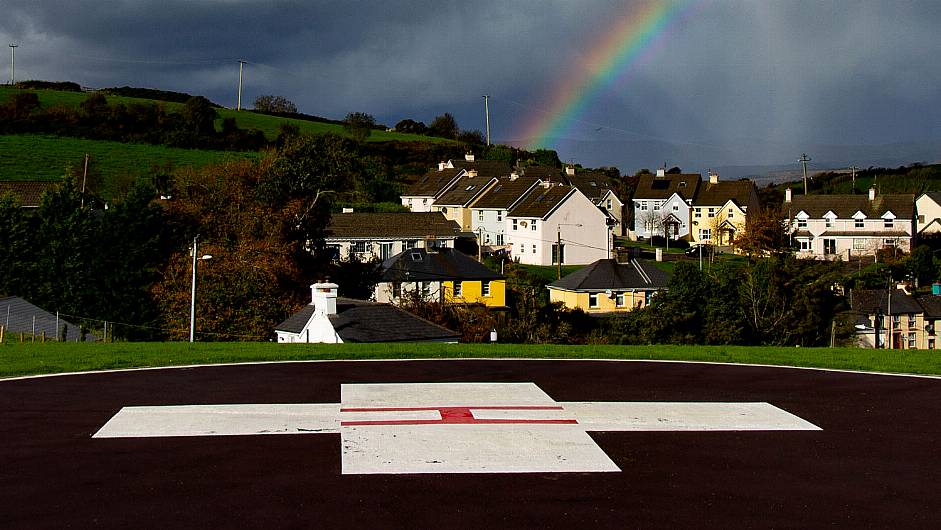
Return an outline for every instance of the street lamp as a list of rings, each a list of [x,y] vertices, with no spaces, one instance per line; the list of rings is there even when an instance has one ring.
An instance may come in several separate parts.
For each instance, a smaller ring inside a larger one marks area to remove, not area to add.
[[[212,256],[207,254],[197,258],[198,252],[198,239],[199,235],[197,234],[193,239],[193,245],[191,250],[192,258],[193,258],[192,265],[191,301],[190,314],[190,327],[189,342],[194,343],[195,317],[196,285],[197,260],[208,260],[212,258]]]

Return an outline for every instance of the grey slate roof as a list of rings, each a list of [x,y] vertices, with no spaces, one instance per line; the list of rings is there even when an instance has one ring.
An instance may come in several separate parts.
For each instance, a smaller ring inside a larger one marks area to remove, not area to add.
[[[462,175],[448,190],[435,199],[434,204],[436,205],[459,206],[463,207],[467,206],[488,189],[488,188],[497,181],[494,177]]]
[[[10,193],[17,198],[22,207],[38,207],[40,202],[41,195],[45,192],[54,190],[57,186],[57,182],[39,181],[0,181],[0,198]]]
[[[509,177],[504,177],[500,179],[495,186],[488,191],[473,204],[473,208],[507,209],[516,201],[521,198],[526,191],[540,180],[538,178],[527,176],[520,176],[514,179]]]
[[[577,171],[574,175],[565,174],[564,177],[571,185],[577,188],[590,199],[595,202],[601,199],[611,188],[611,182],[607,174],[599,172],[583,171]]]
[[[423,248],[415,248],[397,254],[387,259],[382,265],[383,272],[381,281],[423,281],[474,280],[496,280],[505,277],[495,272],[468,256],[454,249],[448,248],[443,248],[430,252]]]
[[[450,330],[391,305],[346,298],[337,298],[337,314],[328,317],[336,332],[344,342],[401,342],[434,341],[457,341],[461,336]],[[313,314],[316,307],[309,304],[277,326],[275,330],[300,333]]]
[[[921,296],[915,300],[922,307],[927,318],[941,318],[941,296]]]
[[[894,289],[891,295],[891,313],[888,307],[889,303],[887,289],[866,290],[862,289],[852,289],[851,294],[851,306],[852,310],[868,314],[874,314],[878,313],[891,315],[920,313],[924,310],[913,297],[900,290]]]
[[[914,214],[914,194],[899,194],[897,195],[877,195],[874,201],[870,201],[867,195],[796,195],[792,197],[791,203],[783,203],[795,214],[803,210],[812,218],[822,218],[828,211],[832,211],[840,218],[849,219],[859,210],[869,218],[879,218],[889,210],[899,219],[912,219]]]
[[[534,177],[546,181],[550,181],[558,183],[562,181],[562,170],[558,168],[550,166],[529,166],[521,168],[522,175],[530,177]]]
[[[702,179],[700,174],[667,174],[662,177],[651,174],[642,174],[639,179],[634,195],[634,199],[666,199],[678,192],[685,200],[693,198]]]
[[[639,289],[658,289],[667,287],[670,280],[671,274],[661,270],[646,260],[633,259],[628,263],[619,263],[614,259],[602,259],[584,267],[550,284],[549,287],[575,291],[593,291]]]
[[[455,222],[447,219],[439,212],[407,212],[403,213],[349,213],[332,215],[330,224],[327,228],[326,239],[377,238],[421,238],[427,236],[434,236],[438,238],[454,238],[460,234],[460,226]]]
[[[553,185],[548,188],[541,186],[536,187],[526,194],[514,208],[508,212],[509,216],[517,217],[544,218],[564,200],[571,194],[578,190],[574,187],[562,185]]]
[[[402,196],[424,196],[433,197],[437,196],[444,191],[447,186],[462,170],[459,168],[452,169],[446,168],[440,171],[436,168],[428,171],[406,190]]]
[[[81,341],[80,326],[60,318],[58,332],[56,328],[56,315],[38,307],[19,297],[12,296],[0,298],[0,325],[7,326],[7,317],[9,313],[9,325],[6,329],[7,333],[20,333],[33,334],[33,320],[35,316],[35,331],[37,338],[44,332],[48,340],[57,340],[62,330],[67,328],[66,341]],[[85,340],[94,341],[98,339],[95,335],[87,334]]]
[[[449,161],[456,168],[468,170],[476,170],[479,176],[490,178],[493,177],[501,177],[509,174],[511,170],[510,165],[504,161],[496,160],[482,160],[468,161],[464,159],[453,159]]]

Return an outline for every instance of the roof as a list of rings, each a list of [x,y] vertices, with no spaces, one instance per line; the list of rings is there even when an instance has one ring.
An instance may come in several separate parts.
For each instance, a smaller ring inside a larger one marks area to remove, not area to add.
[[[657,289],[664,288],[668,285],[671,275],[661,270],[645,260],[633,259],[628,263],[619,263],[614,259],[602,259],[584,267],[550,284],[549,287],[577,291],[592,291],[638,289]]]
[[[508,212],[508,216],[519,217],[544,218],[569,196],[578,190],[574,187],[561,185],[554,185],[547,188],[542,186],[537,186],[524,196],[520,201],[512,210]]]
[[[449,189],[437,198],[436,197],[434,204],[439,205],[466,206],[485,191],[487,190],[489,186],[496,182],[496,178],[480,175],[472,176],[464,174],[460,177]]]
[[[720,181],[715,183],[705,182],[701,183],[693,200],[693,204],[697,206],[722,206],[731,199],[740,206],[747,206],[751,203],[752,194],[756,193],[753,183],[749,180],[742,180],[733,181]]]
[[[44,192],[53,190],[59,185],[55,182],[43,181],[0,181],[0,198],[9,193],[16,197],[22,207],[39,207],[40,199]]]
[[[421,341],[457,341],[461,335],[450,330],[391,305],[346,298],[337,298],[337,313],[328,317],[336,332],[344,342],[398,342]],[[277,326],[275,330],[295,333],[301,333],[315,311],[315,305],[309,304]]]
[[[5,327],[7,323],[7,315],[9,310],[9,325],[6,332],[32,334],[34,330],[37,337],[44,332],[48,340],[56,340],[65,329],[67,341],[81,341],[81,330],[79,326],[61,318],[57,319],[56,315],[36,306],[20,297],[10,296],[0,298],[0,321]],[[94,341],[98,338],[91,334],[86,334],[86,340]],[[56,327],[57,320],[59,327],[57,331]],[[33,325],[35,317],[35,329]]]
[[[832,211],[840,218],[851,218],[858,210],[870,218],[879,218],[889,210],[898,217],[904,219],[912,219],[914,214],[914,194],[899,194],[897,195],[877,195],[874,201],[870,201],[867,195],[794,195],[790,204],[784,203],[794,214],[804,210],[811,218],[822,218],[827,212]]]
[[[851,292],[851,306],[853,310],[869,314],[903,314],[920,313],[924,310],[913,297],[898,289],[893,290],[891,296],[891,312],[889,312],[889,298],[886,289],[867,290],[854,288]]]
[[[488,177],[501,177],[509,174],[511,170],[510,164],[501,160],[480,160],[468,161],[464,159],[453,159],[449,161],[454,168],[469,170],[473,169],[477,171],[479,176]]]
[[[634,199],[666,199],[678,192],[685,199],[692,199],[702,179],[700,174],[667,174],[663,176],[657,176],[653,174],[642,174],[639,179],[634,195]]]
[[[421,238],[427,236],[434,236],[438,238],[453,238],[458,236],[460,232],[460,226],[455,222],[447,219],[439,212],[406,212],[404,213],[345,213],[332,215],[330,223],[327,228],[326,239],[339,239],[372,238],[376,239],[387,238]]]
[[[922,196],[927,196],[938,205],[941,205],[941,191],[928,191],[919,196],[918,199]]]
[[[436,197],[458,174],[463,171],[459,168],[446,168],[441,170],[436,169],[432,169],[427,172],[416,182],[409,187],[402,195],[405,196],[421,196]]]
[[[508,209],[515,202],[522,197],[527,190],[539,181],[539,178],[528,176],[521,176],[516,178],[504,177],[499,180],[496,185],[486,192],[472,207],[476,208]]]
[[[431,252],[423,248],[417,248],[404,251],[389,258],[382,264],[382,281],[436,281],[459,280],[495,280],[504,279],[503,275],[493,271],[470,257],[454,249],[448,248],[441,248]]]
[[[561,169],[550,166],[540,166],[529,166],[521,168],[521,173],[526,176],[554,182],[560,182],[562,179],[562,173]]]
[[[933,296],[922,296],[916,299],[917,303],[922,307],[926,316],[930,318],[941,318],[941,296],[931,295]]]
[[[565,174],[564,176],[572,186],[578,188],[581,192],[594,201],[600,200],[611,188],[611,182],[609,176],[603,172],[577,171],[574,175]]]

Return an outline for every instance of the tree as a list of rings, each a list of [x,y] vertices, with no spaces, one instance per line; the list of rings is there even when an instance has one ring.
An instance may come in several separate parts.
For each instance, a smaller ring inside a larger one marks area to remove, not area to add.
[[[362,142],[371,135],[372,130],[376,125],[376,120],[372,115],[361,112],[348,113],[344,121],[345,128],[350,135],[358,142]]]
[[[267,113],[297,113],[298,109],[294,103],[282,96],[272,95],[259,95],[254,102],[254,110]]]
[[[395,130],[402,133],[423,135],[427,133],[428,129],[425,123],[419,121],[417,122],[411,119],[405,119],[398,122],[395,126]]]
[[[215,121],[218,116],[216,109],[210,101],[204,97],[200,96],[196,96],[188,99],[184,104],[180,112],[184,121],[184,126],[187,132],[198,137],[210,137],[215,135]]]
[[[485,139],[483,133],[479,130],[464,130],[458,135],[457,140],[463,143],[478,146],[485,144]]]
[[[446,113],[436,117],[429,126],[428,135],[451,139],[455,139],[459,133],[459,128],[455,119],[450,113]]]
[[[766,207],[756,210],[749,211],[744,231],[739,232],[733,242],[734,247],[749,256],[759,256],[777,254],[782,254],[790,252],[789,234],[790,230],[790,221],[781,207]]]

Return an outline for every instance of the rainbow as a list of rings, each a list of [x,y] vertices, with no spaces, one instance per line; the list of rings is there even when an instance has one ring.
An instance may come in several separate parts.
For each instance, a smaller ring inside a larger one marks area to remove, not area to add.
[[[592,48],[587,57],[579,61],[578,67],[565,70],[566,74],[551,92],[548,109],[534,114],[522,128],[521,141],[530,149],[552,146],[552,141],[561,137],[570,129],[602,90],[627,74],[633,65],[641,63],[655,45],[660,36],[694,4],[693,0],[653,0],[632,8],[607,31]],[[579,70],[583,70],[580,75],[573,75]]]

